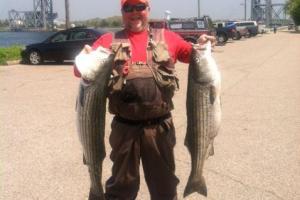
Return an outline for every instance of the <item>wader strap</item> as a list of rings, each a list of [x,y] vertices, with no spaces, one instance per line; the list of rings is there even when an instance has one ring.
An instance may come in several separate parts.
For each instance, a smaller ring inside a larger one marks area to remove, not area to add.
[[[126,43],[128,42],[128,38],[126,33],[125,30],[120,30],[122,31],[118,31],[114,33],[113,34],[113,42],[121,42]]]
[[[125,30],[123,30],[113,33],[113,40],[111,48],[113,52],[119,54],[117,53],[125,54],[123,55],[116,55],[115,61],[121,60],[120,61],[128,60],[130,55],[131,50],[130,43],[129,41],[126,33]],[[125,51],[120,49],[128,49]]]
[[[152,38],[155,42],[164,41],[165,41],[164,32],[165,29],[159,28],[149,28],[150,35],[150,39]]]
[[[153,61],[153,52],[154,44],[155,44],[162,41],[164,42],[164,29],[151,28],[151,26],[148,31],[148,35],[149,35],[148,39],[147,56],[147,63],[151,66],[149,67],[154,67],[155,63]]]

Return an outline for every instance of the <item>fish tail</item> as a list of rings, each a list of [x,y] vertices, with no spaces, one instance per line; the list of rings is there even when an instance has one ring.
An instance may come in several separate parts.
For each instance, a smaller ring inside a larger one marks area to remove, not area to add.
[[[194,177],[190,176],[187,184],[184,191],[184,195],[183,196],[185,197],[195,192],[199,192],[198,193],[203,195],[206,197],[207,197],[207,188],[205,180],[203,176],[199,177]]]

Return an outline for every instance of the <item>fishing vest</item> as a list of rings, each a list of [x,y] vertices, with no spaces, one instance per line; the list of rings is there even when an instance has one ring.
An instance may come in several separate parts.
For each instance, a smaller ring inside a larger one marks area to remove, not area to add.
[[[108,96],[109,100],[109,111],[117,116],[131,120],[145,120],[158,118],[169,113],[174,108],[172,98],[176,89],[178,89],[178,80],[174,73],[174,63],[170,57],[167,45],[165,42],[163,29],[151,29],[148,33],[147,62],[132,62],[130,56],[131,49],[129,40],[125,31],[121,31],[114,33],[111,49],[115,55],[111,79],[109,85],[109,92]]]

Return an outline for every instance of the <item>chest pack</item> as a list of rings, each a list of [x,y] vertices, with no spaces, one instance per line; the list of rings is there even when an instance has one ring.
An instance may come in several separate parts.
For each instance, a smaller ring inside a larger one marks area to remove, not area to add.
[[[168,114],[173,108],[172,98],[175,90],[179,89],[178,80],[174,72],[174,63],[170,57],[167,45],[164,39],[164,29],[153,29],[148,31],[147,62],[132,62],[131,57],[131,51],[130,42],[125,31],[119,31],[114,34],[111,48],[115,55],[112,76],[109,86],[110,90],[108,98],[109,98],[109,110],[111,113],[124,118],[132,120],[143,120],[156,118]]]

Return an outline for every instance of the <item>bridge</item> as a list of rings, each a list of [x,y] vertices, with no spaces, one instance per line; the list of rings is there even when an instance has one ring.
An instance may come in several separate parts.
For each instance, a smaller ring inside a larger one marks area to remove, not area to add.
[[[53,0],[33,0],[33,11],[23,11],[9,10],[9,25],[11,30],[25,29],[26,30],[52,30],[54,27],[54,20],[58,15],[53,12]],[[251,19],[265,24],[270,27],[275,24],[278,25],[286,25],[289,21],[287,18],[287,16],[284,3],[279,3],[273,4],[271,0],[264,0],[264,2],[261,0],[251,0]]]
[[[11,10],[8,12],[9,18],[9,25],[11,30],[33,30],[40,31],[53,30],[54,26],[54,19],[56,19],[58,15],[56,15],[58,14],[53,12],[53,1],[51,0],[33,0],[33,11],[21,11]]]
[[[287,15],[285,8],[285,4],[283,3],[272,3],[272,0],[264,0],[264,3],[260,0],[251,0],[251,19],[265,24],[270,27],[270,26],[277,25],[285,25],[290,21]]]

